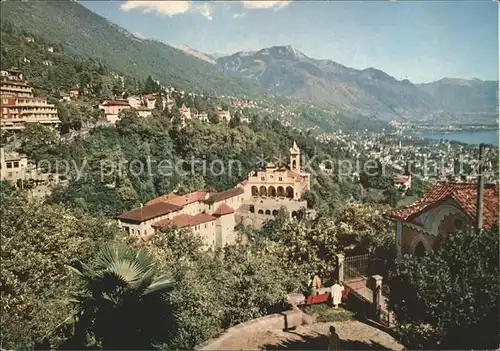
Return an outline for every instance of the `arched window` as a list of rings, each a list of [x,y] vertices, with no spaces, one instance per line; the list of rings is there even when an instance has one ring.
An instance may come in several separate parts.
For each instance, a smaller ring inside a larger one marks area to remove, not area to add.
[[[251,190],[252,196],[258,196],[259,190],[258,192],[258,187],[256,186],[252,186]]]
[[[271,215],[271,211],[270,210],[266,210],[265,213],[267,215]]]
[[[278,186],[277,191],[278,198],[279,197],[285,197],[286,195],[284,187],[280,186]]]
[[[273,216],[276,216],[278,214],[278,210],[273,210],[272,213]]]
[[[454,226],[456,230],[461,230],[463,227],[463,222],[461,218],[456,218],[453,222]]]
[[[272,186],[271,185],[268,189],[268,195],[271,197],[275,197],[276,195],[276,189]]]
[[[255,211],[254,205],[249,205],[249,211],[250,213],[254,213]]]
[[[267,196],[267,188],[265,186],[261,186],[259,190],[259,195],[263,197]]]
[[[294,189],[291,187],[287,187],[286,190],[286,197],[292,199],[294,198]]]
[[[419,257],[423,257],[425,254],[426,250],[424,244],[421,242],[419,242],[416,246],[414,252],[415,256]]]
[[[262,209],[260,209],[259,211],[258,209],[258,214],[263,214],[264,213]]]

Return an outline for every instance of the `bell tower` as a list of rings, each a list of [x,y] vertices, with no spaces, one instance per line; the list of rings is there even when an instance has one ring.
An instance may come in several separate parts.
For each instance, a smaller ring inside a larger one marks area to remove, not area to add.
[[[294,141],[292,146],[290,149],[290,162],[289,166],[290,170],[296,172],[296,173],[300,173],[300,150],[297,145],[295,141]]]

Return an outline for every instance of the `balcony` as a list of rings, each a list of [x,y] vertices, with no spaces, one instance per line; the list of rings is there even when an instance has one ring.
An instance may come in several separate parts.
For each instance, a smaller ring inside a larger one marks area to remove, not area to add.
[[[35,109],[21,110],[20,113],[22,115],[30,114],[32,115],[47,114],[56,115],[57,117],[57,109],[53,108],[37,108],[39,109]]]
[[[14,124],[23,123],[32,123],[53,124],[59,124],[60,122],[59,118],[56,116],[38,116],[34,117],[32,116],[28,116],[30,117],[16,118],[2,118],[1,121],[2,125]]]
[[[25,92],[32,92],[32,88],[28,86],[19,86],[4,84],[3,83],[0,87],[0,91],[6,91]]]

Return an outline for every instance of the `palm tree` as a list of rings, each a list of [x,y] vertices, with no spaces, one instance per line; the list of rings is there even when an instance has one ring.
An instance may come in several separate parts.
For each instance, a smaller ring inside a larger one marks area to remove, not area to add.
[[[110,245],[101,249],[89,265],[81,263],[76,267],[70,267],[81,279],[81,291],[73,301],[76,305],[77,311],[74,336],[64,348],[80,348],[89,345],[106,349],[150,349],[153,344],[165,342],[171,338],[176,327],[176,319],[167,300],[168,294],[173,289],[173,283],[165,275],[157,277],[153,258],[142,250],[135,251],[120,245]]]

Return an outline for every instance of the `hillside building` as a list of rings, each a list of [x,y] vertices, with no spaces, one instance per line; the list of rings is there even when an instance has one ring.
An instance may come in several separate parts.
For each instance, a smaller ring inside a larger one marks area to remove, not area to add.
[[[78,86],[74,86],[69,89],[69,93],[71,100],[75,100],[78,99],[79,95],[79,88]]]
[[[52,104],[48,104],[45,98],[37,97],[30,97],[7,95],[1,95],[1,109],[2,111],[0,123],[0,128],[7,130],[20,130],[25,129],[28,123],[38,123],[50,127],[57,127],[60,123],[58,116],[57,108]]]
[[[3,97],[3,95],[8,95],[18,97],[33,97],[33,89],[25,82],[20,81],[16,81],[2,80],[0,84],[0,93]]]
[[[290,158],[288,167],[278,167],[273,164],[269,164],[260,170],[251,172],[248,177],[248,184],[252,197],[259,197],[299,199],[302,197],[303,192],[310,189],[310,174],[301,169],[300,164],[300,150],[294,141],[292,148],[290,148]]]
[[[153,199],[144,206],[124,213],[117,217],[120,227],[130,234],[141,238],[145,241],[151,240],[155,235],[156,230],[167,227],[187,228],[201,236],[206,249],[223,247],[227,244],[235,244],[237,237],[234,227],[240,222],[259,226],[273,215],[276,215],[281,207],[285,207],[293,217],[301,209],[306,207],[306,201],[300,200],[302,193],[310,188],[310,175],[300,168],[300,151],[295,141],[290,151],[290,162],[289,167],[277,168],[273,166],[269,166],[257,172],[258,176],[251,173],[247,179],[241,182],[234,188],[214,193],[199,191],[184,195],[169,194]]]
[[[231,116],[229,111],[219,110],[214,113],[218,116],[220,122],[229,123],[231,119]]]
[[[118,120],[118,116],[121,111],[125,109],[130,108],[129,102],[126,100],[106,100],[101,104],[99,106],[99,110],[103,112],[104,117],[108,123],[114,123]]]
[[[419,200],[408,206],[393,211],[388,215],[396,224],[396,249],[398,258],[407,253],[419,256],[430,250],[436,249],[445,238],[461,230],[473,229],[476,219],[476,210],[477,184],[473,183],[435,182]],[[499,215],[499,193],[497,184],[485,184],[483,194],[483,228],[493,235],[498,235]]]
[[[23,82],[24,80],[22,72],[18,70],[2,69],[0,69],[0,75],[2,80],[4,80],[14,82]]]
[[[1,77],[0,88],[0,94],[1,98],[0,103],[1,110],[0,127],[5,130],[21,130],[25,128],[28,123],[38,123],[52,127],[57,127],[60,123],[55,105],[47,103],[46,99],[42,97],[34,97],[32,88],[23,80],[23,76],[20,71],[14,70],[2,69],[0,72]]]
[[[148,117],[152,114],[152,110],[146,107],[141,106],[137,108],[136,107],[136,111],[139,117],[144,117],[142,118]]]
[[[142,100],[140,97],[136,96],[129,96],[127,99],[128,102],[131,107],[137,109],[141,107],[142,107]]]

